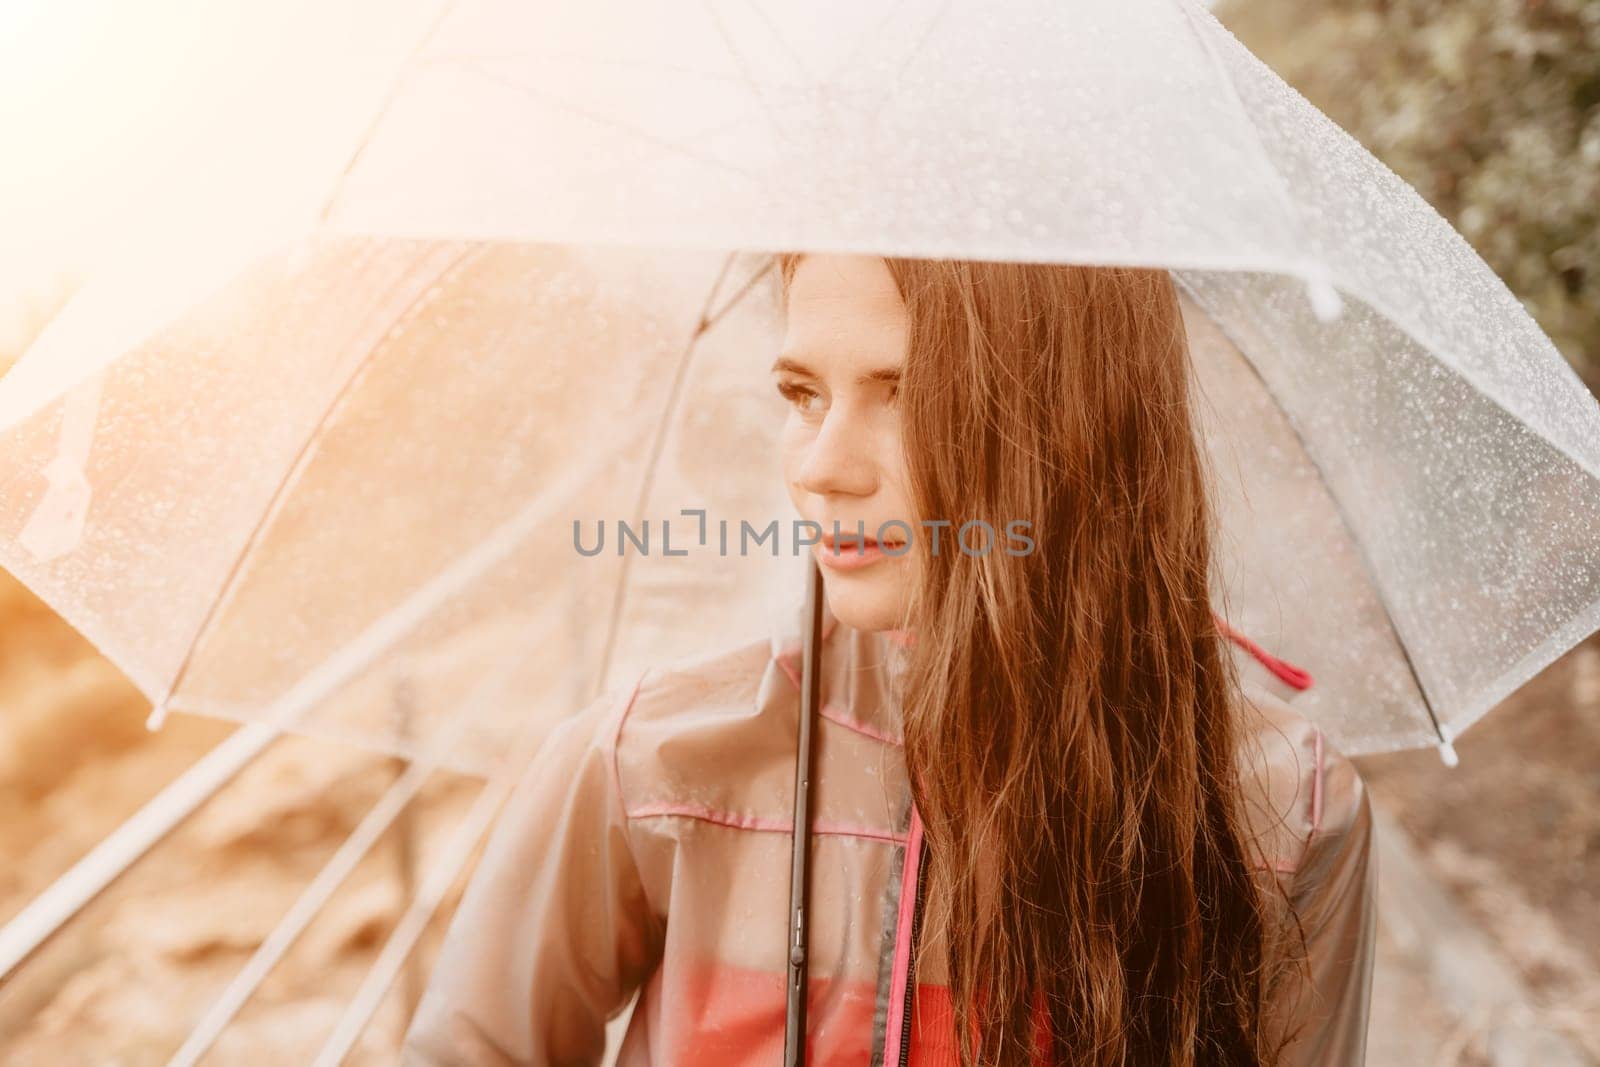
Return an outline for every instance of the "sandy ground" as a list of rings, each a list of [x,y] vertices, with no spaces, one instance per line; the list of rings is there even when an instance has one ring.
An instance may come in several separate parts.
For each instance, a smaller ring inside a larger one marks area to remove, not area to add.
[[[40,949],[0,989],[0,1063],[45,1065],[164,1063],[227,982],[397,773],[389,760],[319,741],[291,737],[275,745]],[[1599,775],[1600,643],[1590,642],[1549,670],[1462,741],[1462,767],[1451,773],[1429,751],[1362,761],[1375,795],[1416,837],[1427,865],[1516,962],[1545,1007],[1545,1021],[1581,1033],[1600,1013],[1594,999],[1600,846]],[[155,792],[229,733],[230,725],[176,715],[159,734],[143,730],[144,701],[92,648],[6,576],[0,576],[0,694],[7,710],[0,722],[0,919],[8,919]],[[230,1026],[206,1063],[306,1063],[331,1031],[404,906],[400,833],[381,840]],[[1426,970],[1384,929],[1380,944],[1369,1062],[1380,1067],[1486,1063],[1480,1035],[1461,1025],[1432,993]],[[407,975],[392,988],[351,1062],[390,1063],[464,877],[431,926]],[[440,775],[425,789],[411,831],[414,869],[427,870],[477,787],[474,781]]]

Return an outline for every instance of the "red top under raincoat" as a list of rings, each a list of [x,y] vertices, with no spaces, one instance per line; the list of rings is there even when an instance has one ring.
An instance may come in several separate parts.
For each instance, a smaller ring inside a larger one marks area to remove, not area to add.
[[[607,1021],[641,991],[616,1062],[622,1067],[768,1065],[782,1062],[794,763],[799,705],[799,625],[785,633],[668,667],[652,668],[561,724],[521,778],[470,884],[406,1039],[403,1064],[593,1064],[601,1061]],[[922,965],[913,1014],[907,1011],[907,970],[920,826],[911,807],[891,684],[904,655],[890,634],[855,630],[824,611],[821,722],[816,729],[807,1062],[832,1065],[954,1064],[947,998]],[[1265,664],[1284,674],[1293,667],[1237,650],[1247,702],[1242,760],[1248,768],[1260,877],[1280,880],[1303,923],[1313,988],[1295,1004],[1274,1006],[1273,1024],[1302,1025],[1287,1065],[1340,1067],[1363,1062],[1375,931],[1375,876],[1370,808],[1359,776],[1310,723],[1270,690]]]

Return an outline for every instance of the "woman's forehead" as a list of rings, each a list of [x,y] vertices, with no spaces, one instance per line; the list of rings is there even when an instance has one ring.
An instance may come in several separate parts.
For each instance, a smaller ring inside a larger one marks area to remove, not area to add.
[[[845,363],[853,367],[862,363],[897,365],[902,360],[909,331],[909,315],[884,259],[875,256],[817,254],[804,256],[797,266],[789,289],[783,357],[819,371]]]

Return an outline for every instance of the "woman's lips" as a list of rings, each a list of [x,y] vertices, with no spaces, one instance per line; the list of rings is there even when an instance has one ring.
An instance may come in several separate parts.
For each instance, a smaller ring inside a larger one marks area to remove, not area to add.
[[[819,559],[822,564],[836,570],[855,570],[872,564],[886,558],[894,558],[902,553],[896,551],[892,554],[884,551],[884,545],[893,550],[898,550],[904,545],[904,541],[889,541],[882,544],[870,537],[860,538],[853,534],[842,534],[837,538],[825,534],[820,545]]]

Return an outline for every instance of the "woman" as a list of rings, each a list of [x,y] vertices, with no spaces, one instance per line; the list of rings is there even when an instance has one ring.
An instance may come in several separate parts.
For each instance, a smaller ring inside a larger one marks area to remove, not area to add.
[[[1172,281],[1165,271],[808,255],[782,257],[788,328],[774,374],[791,407],[783,438],[783,473],[797,512],[821,525],[826,604],[813,799],[808,1056],[816,1064],[1359,1064],[1363,1057],[1375,925],[1371,814],[1356,770],[1263,683],[1272,658],[1244,659],[1209,602],[1213,522],[1188,395],[1187,349]],[[594,1063],[602,1055],[605,1022],[642,988],[619,1057],[620,1064],[775,1064],[782,1056],[799,648],[759,640],[645,674],[563,724],[521,781],[464,899],[406,1043],[406,1063]],[[997,535],[984,553],[980,519]]]

